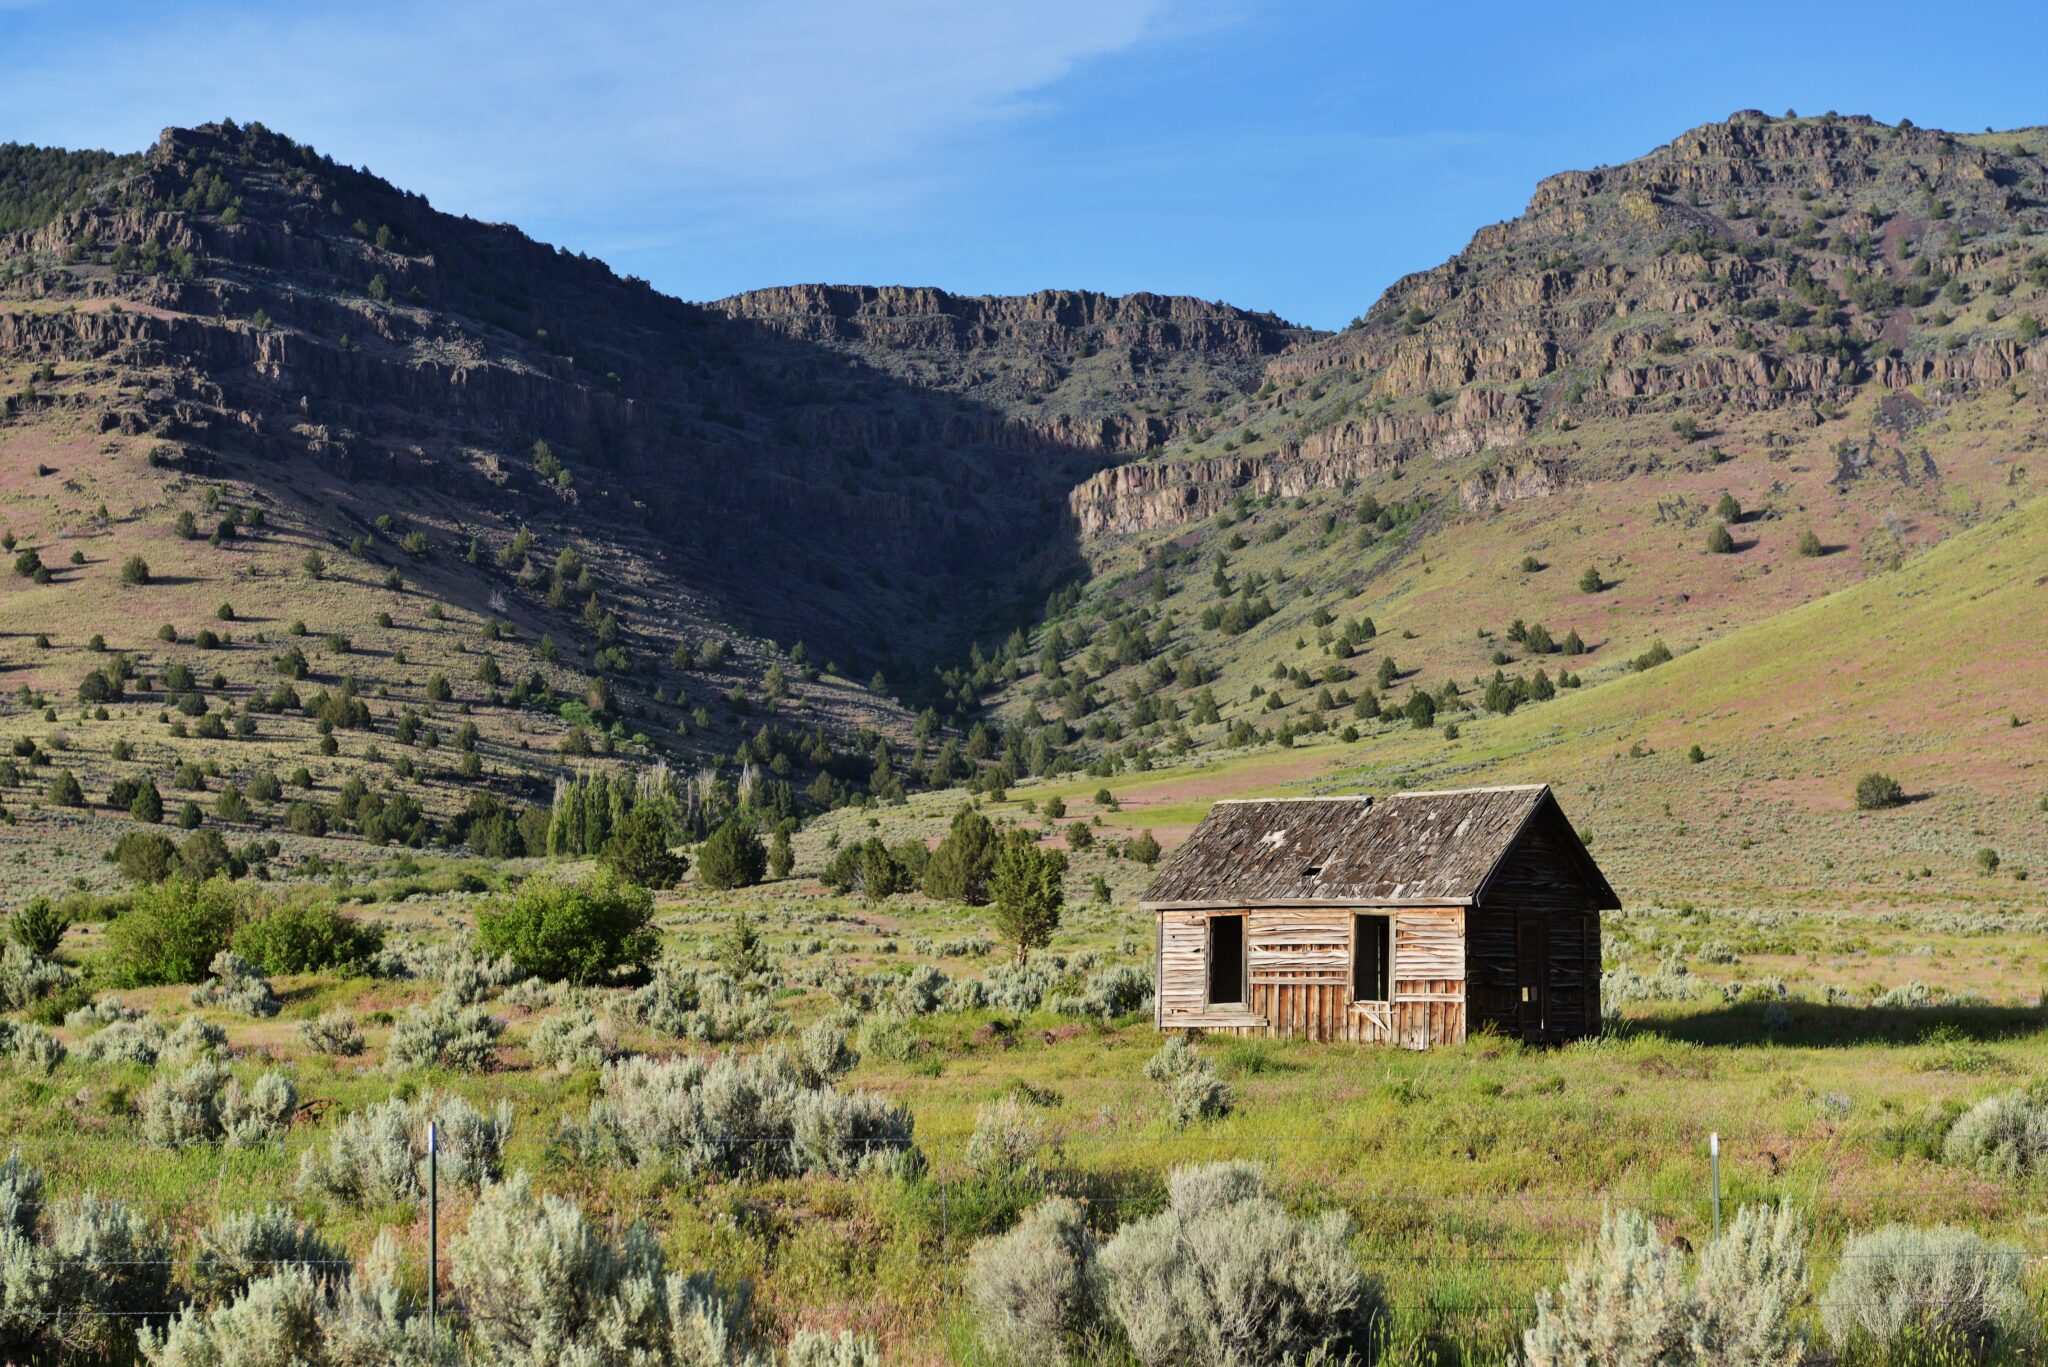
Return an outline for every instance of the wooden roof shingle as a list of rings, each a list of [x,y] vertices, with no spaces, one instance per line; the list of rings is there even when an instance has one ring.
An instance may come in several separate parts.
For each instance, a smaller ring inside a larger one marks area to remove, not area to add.
[[[1378,802],[1366,796],[1218,801],[1186,842],[1169,857],[1140,905],[1187,904],[1226,906],[1310,901],[1459,905],[1473,902],[1520,832],[1544,805],[1556,806],[1546,784],[1434,792],[1399,793]],[[1613,894],[1587,858],[1590,876],[1611,901]]]

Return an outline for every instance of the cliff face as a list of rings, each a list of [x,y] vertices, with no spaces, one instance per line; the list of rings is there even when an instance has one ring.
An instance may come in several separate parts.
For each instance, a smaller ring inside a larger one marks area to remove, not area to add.
[[[851,658],[941,656],[994,610],[1063,571],[1072,553],[1063,495],[1102,465],[1156,448],[1185,430],[1195,405],[1242,398],[1270,358],[1315,335],[1270,317],[1188,299],[1051,291],[1018,298],[961,298],[931,289],[795,286],[697,307],[502,227],[440,214],[423,200],[259,128],[170,129],[148,154],[92,171],[57,207],[0,239],[0,353],[34,363],[61,359],[125,378],[93,398],[103,428],[155,434],[186,464],[309,461],[354,483],[427,486],[473,503],[486,542],[543,517],[601,539],[625,526],[663,542],[678,596],[708,598],[713,616]],[[574,472],[567,484],[534,467],[528,451],[545,440]],[[59,400],[11,398],[18,421]]]
[[[1773,120],[1749,111],[1690,132],[1636,162],[1543,180],[1520,218],[1478,231],[1464,252],[1398,282],[1345,333],[1297,343],[1270,360],[1256,400],[1144,467],[1103,472],[1074,489],[1069,508],[1085,535],[1138,532],[1209,516],[1243,489],[1257,493],[1342,484],[1422,458],[1437,461],[1493,450],[1541,479],[1488,477],[1463,498],[1469,512],[1583,477],[1570,461],[1513,452],[1548,429],[1598,422],[1620,439],[1651,439],[1688,412],[1703,426],[1719,415],[1840,408],[1865,389],[1931,386],[1957,393],[2003,384],[2048,366],[2048,343],[2000,298],[2048,282],[2048,168],[2041,139],[2012,135],[1974,140],[1861,118]],[[1273,437],[1255,456],[1224,459],[1212,448],[1250,428]],[[1335,406],[1321,395],[1348,389],[1354,398]]]
[[[1191,430],[1201,405],[1239,398],[1256,387],[1268,360],[1322,335],[1272,317],[1185,297],[1050,290],[1015,297],[965,297],[930,288],[805,285],[762,290],[728,298],[709,307],[775,335],[840,351],[901,380],[972,397],[1048,443],[1119,456],[1149,451]]]

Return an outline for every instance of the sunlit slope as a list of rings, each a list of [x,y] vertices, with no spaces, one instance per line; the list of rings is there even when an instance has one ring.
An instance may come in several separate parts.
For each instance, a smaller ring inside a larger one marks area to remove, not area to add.
[[[1621,673],[1508,716],[1460,716],[1458,737],[1382,723],[1357,744],[1252,755],[1198,768],[1125,776],[1112,785],[1124,810],[1114,823],[1157,828],[1168,841],[1219,797],[1321,790],[1381,792],[1406,787],[1546,781],[1555,785],[1627,896],[1769,902],[1814,898],[1880,903],[1903,897],[2038,904],[2038,886],[2017,874],[2048,869],[2048,769],[2048,500],[2036,499],[1880,575],[1727,634],[1644,673]],[[1856,812],[1853,785],[1870,770],[1894,775],[1912,800],[1890,812]],[[1977,853],[1997,850],[1999,869],[1981,873]],[[1100,785],[1084,780],[1064,787],[1084,798]]]

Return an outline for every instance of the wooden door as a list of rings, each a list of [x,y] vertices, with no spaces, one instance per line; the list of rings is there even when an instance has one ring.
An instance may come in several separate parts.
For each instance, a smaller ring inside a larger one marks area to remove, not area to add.
[[[1517,983],[1519,990],[1519,1030],[1525,1040],[1540,1040],[1548,1033],[1548,983],[1550,926],[1547,917],[1525,915],[1517,916]]]

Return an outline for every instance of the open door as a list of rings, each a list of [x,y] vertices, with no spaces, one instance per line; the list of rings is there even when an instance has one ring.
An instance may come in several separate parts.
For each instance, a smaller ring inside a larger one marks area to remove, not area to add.
[[[1209,940],[1207,1002],[1209,1006],[1245,1007],[1246,1001],[1245,917],[1240,915],[1220,915],[1209,918]]]
[[[1517,918],[1517,983],[1519,991],[1518,1021],[1521,1038],[1532,1041],[1544,1038],[1549,1030],[1548,1012],[1549,1006],[1550,925],[1547,917],[1523,915]]]

